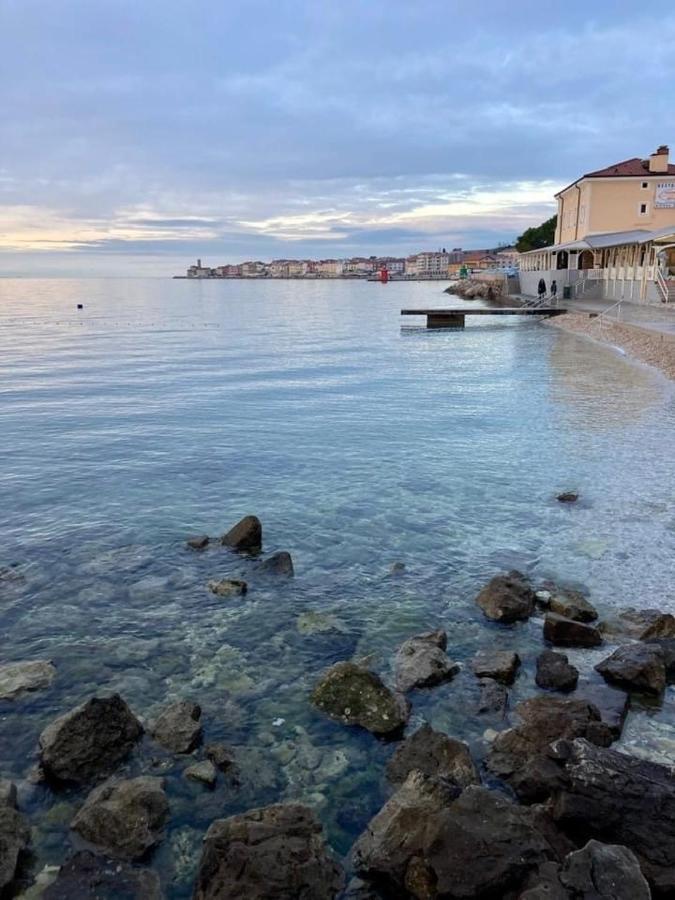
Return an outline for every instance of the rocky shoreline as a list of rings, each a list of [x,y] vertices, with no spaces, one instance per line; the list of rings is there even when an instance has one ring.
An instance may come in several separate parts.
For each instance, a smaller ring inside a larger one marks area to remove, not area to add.
[[[314,809],[289,799],[232,813],[220,808],[205,833],[192,895],[197,900],[238,897],[373,900],[390,898],[516,900],[636,900],[675,897],[675,779],[674,768],[615,751],[631,702],[669,703],[668,686],[675,683],[675,617],[655,609],[628,609],[605,619],[583,592],[550,582],[535,583],[518,571],[494,575],[472,600],[479,622],[502,640],[501,648],[486,646],[469,657],[453,652],[451,624],[413,635],[390,649],[391,670],[376,671],[371,659],[344,658],[313,674],[313,688],[305,701],[338,727],[386,745],[390,752],[381,776],[388,786],[386,799],[343,859],[331,848]],[[24,777],[55,802],[79,789],[87,794],[69,819],[73,851],[60,867],[40,874],[36,885],[30,859],[32,830],[15,783],[0,779],[0,894],[35,899],[123,897],[154,900],[164,895],[151,855],[161,846],[174,811],[162,771],[177,767],[186,783],[200,784],[207,794],[219,783],[240,797],[247,780],[265,777],[257,762],[266,752],[263,746],[234,747],[210,733],[197,696],[169,701],[147,722],[118,695],[94,696],[58,716],[41,731],[35,749],[38,762]],[[484,730],[485,755],[478,759],[468,744],[422,721],[416,711],[426,695],[455,680],[464,669],[481,689],[475,709],[459,696],[464,715],[504,725]],[[257,516],[246,516],[220,538],[189,538],[185,553],[224,552],[242,556],[256,578],[282,580],[294,577],[292,556],[284,551],[263,557],[263,528]],[[49,689],[60,673],[50,660],[24,660],[0,666],[0,699],[10,703]],[[241,579],[213,579],[204,588],[225,604],[246,603],[255,586]],[[541,619],[540,645],[531,661],[503,644]],[[533,696],[510,709],[512,686],[531,677]],[[126,764],[142,744],[151,750],[148,764],[131,773]],[[578,669],[585,653],[592,654],[593,681]],[[575,492],[564,492],[558,502],[576,503]],[[390,574],[400,578],[406,570],[399,562]]]

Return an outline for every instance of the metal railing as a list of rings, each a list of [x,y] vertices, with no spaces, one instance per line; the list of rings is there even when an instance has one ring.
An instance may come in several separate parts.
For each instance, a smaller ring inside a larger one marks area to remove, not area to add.
[[[663,301],[666,304],[670,302],[670,291],[669,286],[661,269],[657,267],[656,272],[656,283],[662,295]]]

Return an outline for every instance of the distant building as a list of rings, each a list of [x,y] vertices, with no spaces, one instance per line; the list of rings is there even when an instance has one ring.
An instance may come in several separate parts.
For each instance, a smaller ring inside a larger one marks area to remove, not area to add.
[[[421,252],[405,258],[405,275],[420,278],[447,277],[450,256],[445,250],[434,252]]]
[[[198,259],[196,265],[190,266],[187,270],[187,278],[207,278],[214,277],[215,273],[214,269],[202,266],[201,259]]]
[[[390,275],[403,275],[405,272],[405,258],[384,256],[382,257],[377,257],[374,262],[374,268],[375,272],[379,272],[385,267]]]

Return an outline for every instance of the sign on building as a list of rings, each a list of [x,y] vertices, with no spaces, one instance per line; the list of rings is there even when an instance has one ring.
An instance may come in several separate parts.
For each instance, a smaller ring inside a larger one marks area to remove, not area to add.
[[[675,182],[671,182],[667,183],[661,183],[656,185],[655,202],[655,207],[660,208],[675,208]]]

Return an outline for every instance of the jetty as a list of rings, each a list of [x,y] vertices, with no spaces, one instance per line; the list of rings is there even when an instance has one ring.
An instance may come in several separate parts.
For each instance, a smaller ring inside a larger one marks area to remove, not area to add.
[[[427,328],[450,328],[459,329],[464,328],[466,316],[540,316],[546,317],[558,316],[567,312],[566,308],[537,306],[529,307],[517,307],[469,308],[466,307],[435,309],[401,309],[401,315],[411,316],[426,316],[427,322]]]

